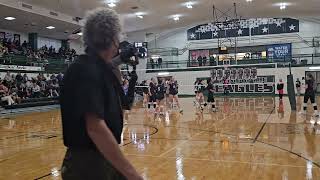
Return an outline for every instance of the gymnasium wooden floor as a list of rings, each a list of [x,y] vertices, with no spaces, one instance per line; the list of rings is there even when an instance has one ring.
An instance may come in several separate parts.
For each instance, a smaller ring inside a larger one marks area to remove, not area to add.
[[[285,180],[320,179],[320,128],[309,123],[311,116],[311,109],[306,117],[302,117],[295,113],[290,111],[288,98],[284,99],[283,104],[279,103],[278,98],[270,97],[246,98],[217,98],[219,111],[215,113],[198,113],[193,106],[193,98],[180,99],[184,110],[183,116],[175,111],[166,116],[156,117],[140,108],[136,108],[126,115],[127,123],[124,130],[122,150],[142,175],[145,179],[168,180],[174,179],[183,180],[213,180],[217,179],[236,180],[274,180]],[[61,163],[65,152],[65,148],[62,143],[61,124],[59,110],[42,113],[34,113],[0,118],[0,178],[5,180],[12,179],[61,179],[60,170]],[[302,97],[298,102],[298,108],[300,108]]]

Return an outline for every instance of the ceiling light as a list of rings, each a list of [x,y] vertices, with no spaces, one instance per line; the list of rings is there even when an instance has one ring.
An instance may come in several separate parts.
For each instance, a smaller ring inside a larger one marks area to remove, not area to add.
[[[173,20],[178,21],[180,20],[180,17],[179,16],[175,16],[174,15]]]
[[[84,34],[82,32],[78,32],[77,35],[82,36]]]
[[[246,0],[246,2],[252,2],[254,0]]]
[[[15,20],[17,18],[11,17],[7,17],[3,19],[5,19],[11,21],[11,20]]]
[[[54,29],[56,27],[52,26],[49,26],[45,28],[49,29]]]
[[[111,8],[115,7],[117,5],[115,3],[111,2],[112,3],[108,3],[108,6]]]
[[[309,67],[309,70],[320,70],[320,67]]]
[[[143,19],[145,17],[142,15],[146,14],[142,12],[138,12],[136,13],[135,13],[138,18]]]
[[[158,76],[165,76],[171,74],[168,72],[162,72],[158,73]]]
[[[280,2],[282,3],[277,3],[273,4],[273,6],[277,6],[282,10],[286,9],[288,6],[293,5],[292,3],[284,2]]]
[[[191,2],[187,2],[186,6],[188,9],[192,9],[193,7]]]

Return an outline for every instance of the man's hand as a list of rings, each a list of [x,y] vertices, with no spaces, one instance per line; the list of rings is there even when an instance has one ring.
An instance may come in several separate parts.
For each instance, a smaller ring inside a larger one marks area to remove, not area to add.
[[[88,113],[85,118],[86,120],[86,128],[89,136],[96,146],[100,152],[105,158],[107,160],[123,175],[128,179],[131,180],[142,180],[143,178],[139,175],[135,169],[131,164],[124,156],[121,151],[118,144],[109,128],[107,126],[104,120],[100,118],[95,115]]]

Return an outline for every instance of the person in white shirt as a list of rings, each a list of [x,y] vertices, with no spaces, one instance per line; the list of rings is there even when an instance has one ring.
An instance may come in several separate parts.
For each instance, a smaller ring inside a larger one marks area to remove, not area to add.
[[[35,82],[33,82],[32,93],[33,98],[39,98],[40,96],[40,92],[41,90],[39,85]]]
[[[8,71],[5,76],[4,79],[5,81],[10,82],[12,81],[12,77],[9,71]]]

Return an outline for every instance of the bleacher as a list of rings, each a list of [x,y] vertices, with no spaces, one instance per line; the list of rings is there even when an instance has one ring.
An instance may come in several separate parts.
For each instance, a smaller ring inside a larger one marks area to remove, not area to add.
[[[20,104],[10,105],[3,105],[2,103],[2,107],[5,109],[10,109],[25,108],[30,107],[43,106],[54,105],[59,104],[59,99],[58,97],[55,97],[51,98],[40,98],[28,99],[22,100]]]
[[[67,68],[69,64],[64,61],[66,60],[62,59],[56,59],[52,58],[46,59],[48,61],[38,61],[35,59],[25,57],[25,56],[9,54],[0,58],[0,64],[3,65],[11,65],[24,66],[28,66],[43,67],[45,73],[55,73],[64,72],[66,68]],[[0,106],[5,109],[14,109],[32,107],[41,106],[54,105],[59,104],[59,100],[58,96],[53,98],[42,98],[28,99],[22,100],[20,104],[11,105],[7,105],[3,102],[0,103]],[[33,71],[29,71],[25,73],[34,73]],[[3,70],[1,71],[5,71],[7,70]]]
[[[25,56],[9,54],[3,57],[0,57],[0,64],[9,65],[31,66],[45,67],[44,71],[50,73],[55,73],[62,72],[68,67],[69,63],[66,63],[64,59],[54,58],[47,58],[46,61],[37,61],[36,59],[32,58],[28,58]]]

